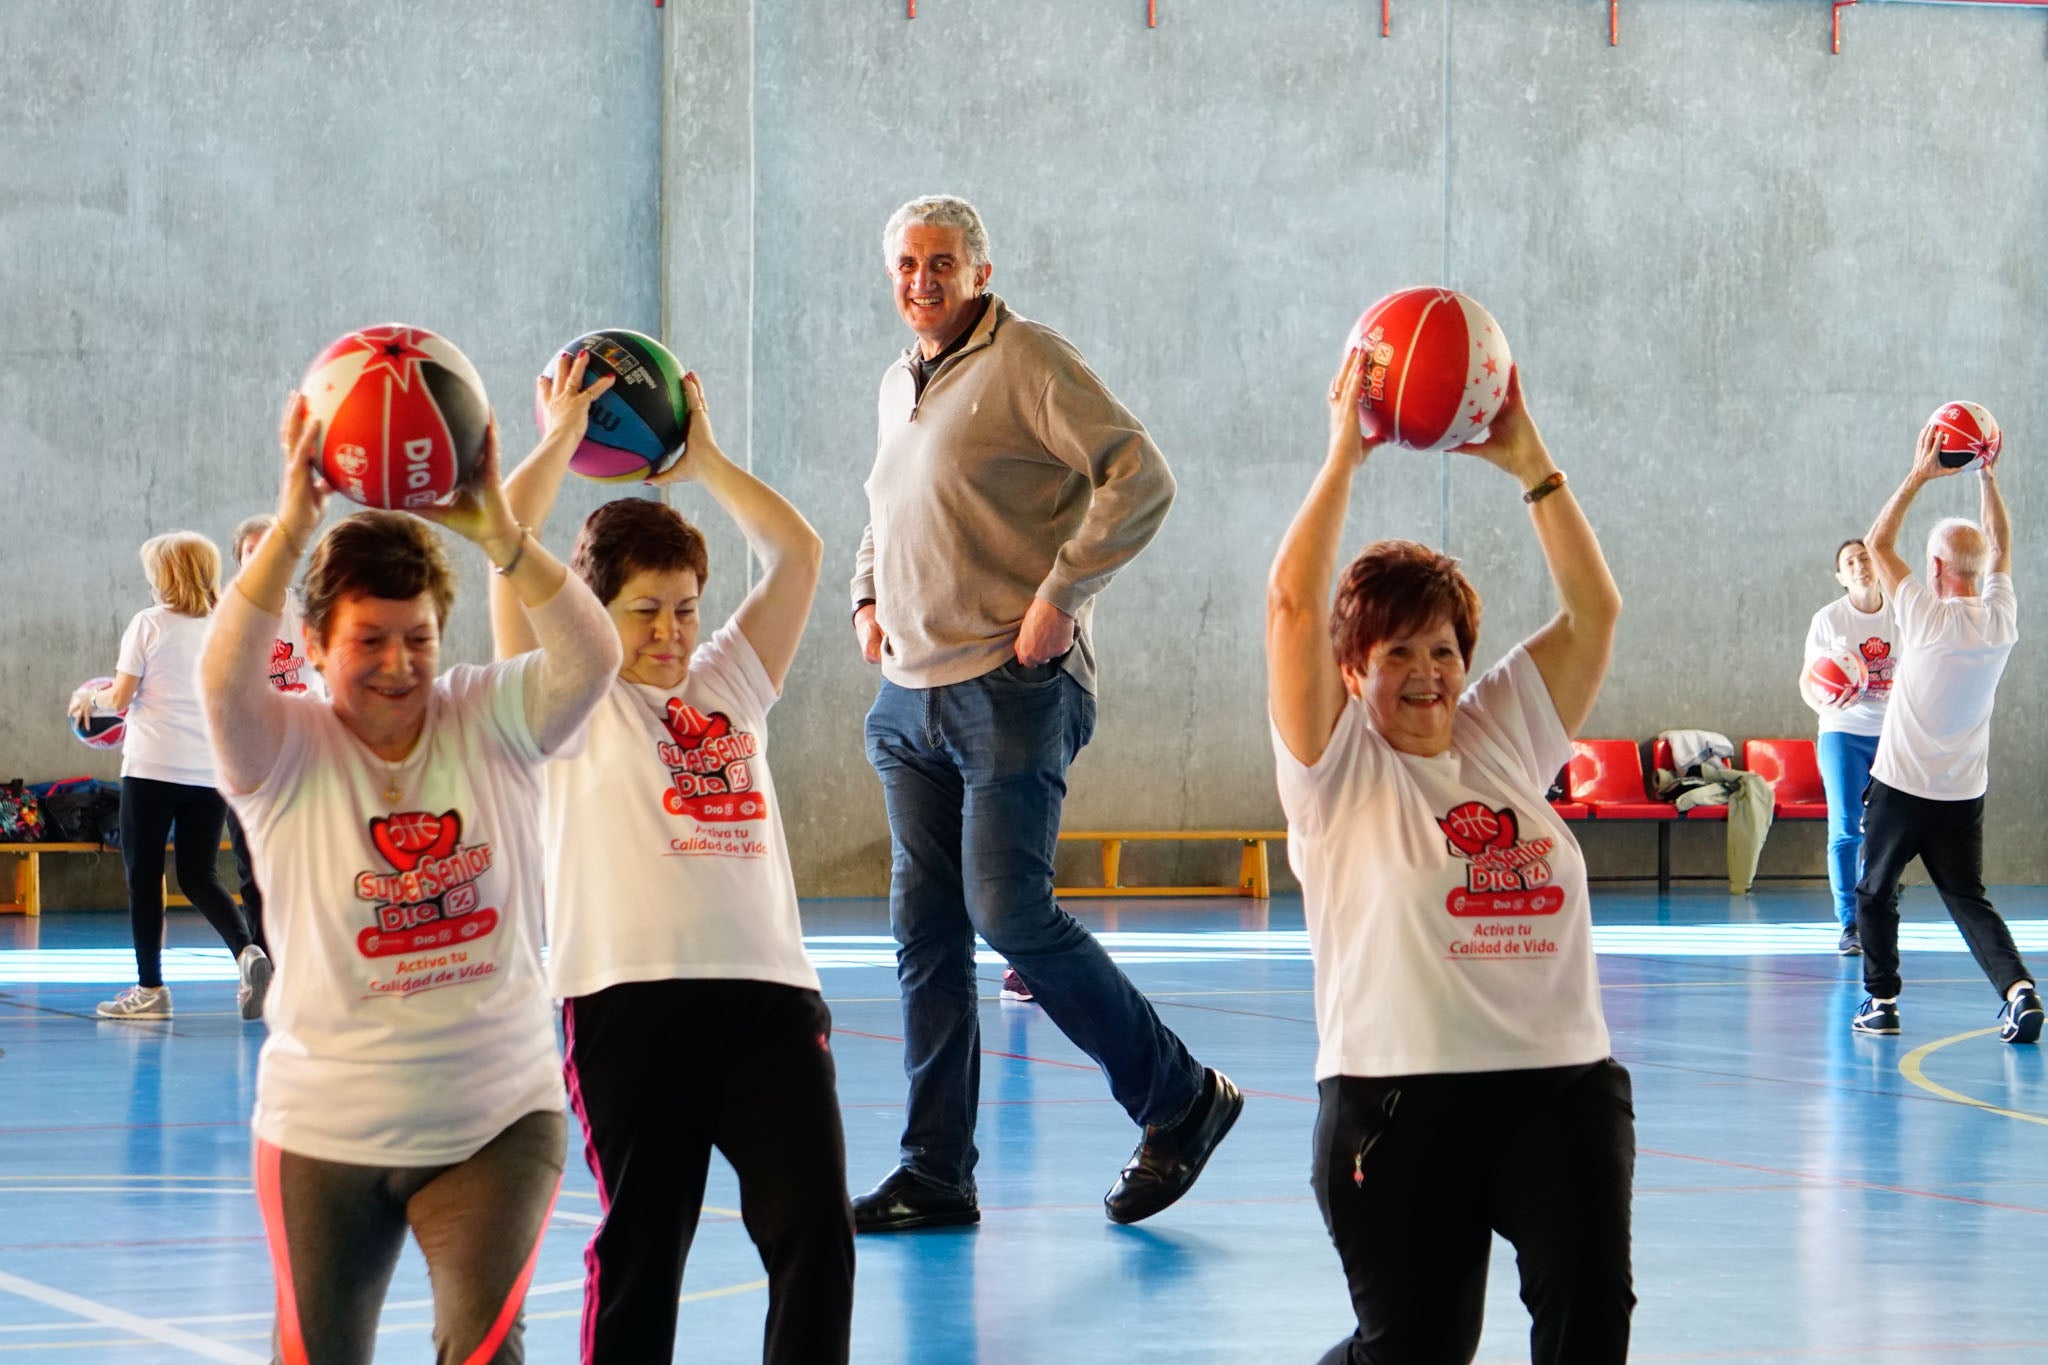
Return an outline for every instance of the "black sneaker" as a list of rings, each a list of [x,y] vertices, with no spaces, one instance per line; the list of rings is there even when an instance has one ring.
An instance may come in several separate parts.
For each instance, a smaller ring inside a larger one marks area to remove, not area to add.
[[[1179,1199],[1193,1185],[1214,1150],[1232,1128],[1244,1105],[1243,1095],[1227,1076],[1210,1068],[1205,1073],[1203,1094],[1192,1112],[1169,1129],[1147,1127],[1135,1152],[1104,1199],[1106,1215],[1113,1223],[1130,1224],[1154,1215]]]
[[[2029,987],[2004,1003],[1999,1014],[1999,1035],[2003,1041],[2014,1045],[2035,1043],[2043,1032],[2044,1010],[2038,991]]]
[[[1846,957],[1857,957],[1862,955],[1859,932],[1856,924],[1850,923],[1841,930],[1838,942],[1838,955]]]
[[[1852,1021],[1852,1031],[1863,1034],[1891,1036],[1901,1033],[1900,1016],[1896,1002],[1882,1002],[1873,997],[1867,997]],[[2038,1034],[2038,1020],[2035,1028]]]

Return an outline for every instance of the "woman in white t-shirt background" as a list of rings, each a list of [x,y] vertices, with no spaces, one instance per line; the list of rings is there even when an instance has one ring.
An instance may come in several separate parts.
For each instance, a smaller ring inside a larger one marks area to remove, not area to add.
[[[1863,840],[1863,800],[1877,750],[1897,659],[1892,612],[1863,539],[1843,541],[1835,553],[1835,576],[1846,593],[1814,613],[1805,642],[1802,667],[1837,649],[1854,650],[1863,660],[1868,681],[1863,693],[1832,703],[1818,701],[1801,685],[1800,696],[1818,716],[1816,756],[1828,806],[1828,874],[1840,930],[1837,950],[1844,956],[1860,955],[1855,889],[1860,875]]]
[[[1358,430],[1363,357],[1353,350],[1331,387],[1329,455],[1274,561],[1267,594],[1269,697],[1278,781],[1314,959],[1320,1102],[1313,1146],[1312,1186],[1345,1269],[1358,1326],[1323,1362],[1470,1361],[1479,1341],[1492,1233],[1516,1245],[1535,1365],[1604,1365],[1626,1359],[1633,1296],[1629,1236],[1635,1144],[1630,1077],[1612,1057],[1600,1001],[1583,856],[1543,794],[1592,708],[1609,664],[1621,600],[1593,533],[1526,411],[1518,372],[1486,440],[1463,448],[1516,478],[1559,600],[1557,615],[1468,687],[1481,604],[1455,561],[1413,541],[1377,541],[1351,562],[1331,599],[1353,478],[1372,450]]]
[[[767,718],[798,648],[818,579],[823,543],[798,510],[718,448],[695,374],[684,377],[690,412],[684,456],[651,484],[688,480],[705,490],[745,536],[762,573],[728,621],[700,644],[698,606],[709,568],[703,535],[660,501],[631,497],[602,504],[583,523],[570,564],[608,610],[622,655],[617,678],[585,729],[547,769],[546,838],[550,982],[562,1001],[569,1094],[584,1125],[603,1215],[586,1254],[583,1365],[630,1365],[672,1357],[683,1268],[701,1213],[711,1152],[722,1152],[737,1174],[745,1226],[760,1252],[770,1286],[762,1358],[773,1365],[829,1365],[849,1359],[855,1248],[828,1010],[805,952],[785,832],[770,763]],[[547,437],[507,485],[515,514],[538,528],[551,510],[580,433],[551,426]],[[494,584],[493,621],[500,658],[530,647],[529,613]],[[540,381],[544,412],[581,385],[586,359],[579,356],[560,379]]]
[[[237,959],[242,1018],[259,1018],[271,968],[263,949],[256,945],[247,920],[221,881],[216,866],[226,808],[218,791],[196,674],[201,645],[220,594],[220,554],[209,538],[178,530],[149,539],[139,553],[155,604],[133,617],[124,633],[113,683],[96,691],[80,690],[70,702],[73,717],[88,718],[94,708],[127,712],[121,764],[120,831],[138,983],[97,1006],[97,1015],[109,1018],[169,1018],[172,997],[160,974],[165,925],[163,880],[167,839],[172,842],[180,887]]]
[[[313,545],[328,493],[317,471],[317,429],[295,393],[280,436],[286,452],[277,517],[221,603],[202,659],[202,684],[222,786],[244,822],[257,877],[267,891],[278,973],[264,1016],[270,1032],[259,1061],[252,1164],[276,1282],[276,1354],[282,1365],[365,1365],[373,1355],[382,1300],[409,1228],[428,1263],[438,1359],[480,1363],[523,1359],[522,1304],[561,1175],[567,1125],[553,1021],[541,960],[540,767],[583,723],[617,670],[617,641],[597,601],[512,515],[500,484],[494,422],[473,478],[447,506],[424,513],[477,545],[527,606],[539,648],[512,661],[439,670],[440,644],[455,588],[439,534],[412,513],[365,511],[341,520]],[[280,635],[290,575],[311,544],[304,583],[305,647],[327,682],[328,698],[278,691],[263,667]]]

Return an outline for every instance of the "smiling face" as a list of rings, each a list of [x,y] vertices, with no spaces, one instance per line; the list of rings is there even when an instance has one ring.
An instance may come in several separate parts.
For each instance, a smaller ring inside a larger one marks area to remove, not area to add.
[[[989,263],[975,264],[971,261],[963,228],[911,222],[901,230],[889,255],[895,300],[900,316],[919,338],[922,351],[927,358],[937,355],[966,328],[993,270]]]
[[[1860,542],[1851,542],[1842,547],[1837,556],[1836,580],[1853,595],[1866,594],[1876,581],[1873,561],[1866,547]]]
[[[674,692],[684,681],[698,640],[700,583],[695,572],[689,569],[638,571],[629,576],[606,606],[620,638],[623,658],[619,676],[627,681]]]
[[[1467,670],[1457,635],[1449,619],[1441,617],[1411,634],[1379,640],[1371,648],[1363,674],[1344,668],[1346,688],[1363,701],[1376,730],[1399,752],[1431,757],[1449,750],[1457,701],[1464,688]]]
[[[351,594],[336,602],[322,638],[309,634],[306,644],[309,658],[323,673],[336,715],[359,739],[386,758],[403,758],[422,728],[438,663],[440,636],[436,604],[430,592],[407,599],[390,599]]]

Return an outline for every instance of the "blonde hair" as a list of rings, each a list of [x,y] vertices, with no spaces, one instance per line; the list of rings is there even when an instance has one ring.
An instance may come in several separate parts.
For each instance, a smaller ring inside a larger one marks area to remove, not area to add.
[[[140,558],[156,599],[177,614],[195,617],[208,617],[216,604],[220,589],[221,559],[218,549],[205,535],[179,530],[154,537],[142,544]]]

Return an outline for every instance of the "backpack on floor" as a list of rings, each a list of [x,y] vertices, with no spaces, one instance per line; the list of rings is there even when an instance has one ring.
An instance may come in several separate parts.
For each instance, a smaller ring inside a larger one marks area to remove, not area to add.
[[[39,800],[33,792],[29,791],[20,778],[0,786],[0,842],[35,842],[45,837],[45,824]]]

